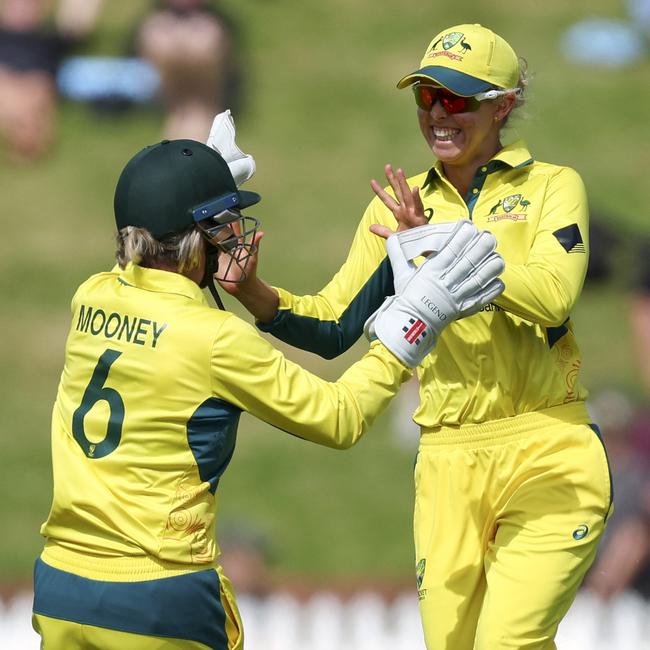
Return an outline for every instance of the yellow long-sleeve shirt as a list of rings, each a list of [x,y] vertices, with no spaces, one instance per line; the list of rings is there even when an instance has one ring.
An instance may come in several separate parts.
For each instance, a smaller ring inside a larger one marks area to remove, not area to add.
[[[116,580],[152,579],[211,565],[219,552],[214,535],[219,480],[233,455],[239,415],[243,410],[283,430],[319,444],[343,448],[355,443],[412,372],[378,342],[336,382],[326,382],[286,359],[251,326],[230,313],[210,308],[197,284],[179,274],[133,266],[95,275],[80,286],[72,300],[72,323],[66,346],[65,363],[52,416],[52,444],[54,488],[52,508],[41,532],[48,540],[42,557],[51,566],[93,579]]]
[[[471,218],[479,228],[493,232],[506,265],[502,278],[506,286],[504,294],[477,314],[452,324],[443,332],[434,351],[424,361],[419,370],[421,402],[414,419],[423,427],[483,422],[586,399],[586,392],[577,379],[581,360],[569,316],[582,287],[588,262],[588,211],[584,185],[574,169],[534,161],[521,140],[501,150],[490,162],[478,170],[466,197],[461,197],[444,175],[440,162],[428,171],[408,179],[411,186],[421,186],[425,212],[432,223]],[[376,197],[369,205],[359,225],[346,261],[330,282],[315,296],[296,296],[281,288],[279,312],[271,324],[257,326],[292,344],[331,358],[348,347],[359,337],[365,320],[381,303],[384,296],[393,294],[392,273],[386,255],[384,241],[368,231],[371,224],[378,223],[395,228],[394,216]]]

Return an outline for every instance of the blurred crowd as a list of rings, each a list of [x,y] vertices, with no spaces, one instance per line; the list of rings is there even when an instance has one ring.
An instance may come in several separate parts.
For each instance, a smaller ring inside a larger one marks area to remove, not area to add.
[[[594,395],[590,400],[591,411],[602,430],[605,437],[614,487],[614,508],[596,559],[584,583],[584,587],[606,601],[625,591],[635,591],[646,598],[650,598],[650,410],[636,405],[624,391],[608,389]]]
[[[614,234],[613,224],[604,219],[594,221],[593,232],[592,264],[588,272],[587,284],[610,280],[622,268],[629,270],[619,279],[627,286],[628,300],[628,316],[633,348],[642,385],[636,398],[619,389],[607,389],[592,396],[591,405],[595,421],[601,425],[607,445],[614,485],[614,510],[596,561],[586,581],[586,587],[604,599],[608,599],[626,590],[634,590],[650,600],[650,407],[648,398],[650,394],[650,238],[634,237],[622,238]]]
[[[3,0],[0,4],[0,138],[13,158],[35,159],[45,153],[52,143],[56,121],[58,94],[56,83],[56,74],[62,59],[86,38],[96,21],[101,0],[62,0],[54,11],[50,11],[49,4],[43,0]]]
[[[132,53],[153,65],[160,75],[159,97],[166,110],[165,136],[170,139],[187,138],[204,141],[216,114],[228,108],[238,115],[241,86],[241,78],[234,26],[227,16],[205,0],[163,0],[155,3],[150,12],[137,24],[131,45]]]
[[[123,107],[138,101],[149,101],[162,107],[165,112],[164,136],[171,139],[182,137],[205,140],[215,114],[229,108],[240,109],[241,80],[236,30],[229,17],[208,0],[156,0],[151,2],[134,26],[121,56],[104,57],[94,50],[93,38],[102,13],[103,0],[0,0],[0,148],[12,162],[33,161],[48,153],[55,140],[58,102],[63,95],[105,106]],[[142,95],[144,85],[151,89],[149,93]],[[154,77],[155,84],[143,84]],[[82,93],[76,92],[80,85],[85,87]]]

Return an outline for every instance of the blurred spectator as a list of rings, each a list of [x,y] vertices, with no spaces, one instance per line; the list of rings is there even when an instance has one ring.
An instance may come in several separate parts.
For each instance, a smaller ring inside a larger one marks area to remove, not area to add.
[[[56,87],[56,72],[63,56],[90,32],[95,23],[103,0],[60,0],[55,9],[52,24],[48,23],[50,2],[46,0],[0,0],[0,138],[13,159],[32,160],[45,153],[53,141],[56,119],[57,94]]]
[[[590,214],[589,236],[590,242],[590,252],[586,280],[588,284],[610,281],[613,277],[617,262],[621,254],[621,247],[624,240],[612,224],[619,223],[616,219],[592,210]]]
[[[640,242],[637,248],[634,262],[635,276],[635,283],[630,306],[630,321],[633,333],[636,350],[636,355],[645,384],[647,393],[650,394],[650,238]]]
[[[135,54],[153,64],[159,72],[161,82],[160,95],[167,113],[164,136],[170,139],[185,138],[205,141],[215,114],[229,108],[237,113],[240,85],[236,37],[232,23],[207,0],[157,0],[151,11],[137,27],[134,42]]]
[[[613,18],[587,17],[570,26],[561,39],[560,48],[566,59],[572,63],[595,66],[605,68],[618,68],[632,65],[643,59],[647,53],[647,47],[644,34],[638,29],[636,24],[627,20]]]
[[[221,551],[219,561],[225,573],[230,579],[237,594],[259,597],[263,597],[269,594],[273,587],[271,573],[269,565],[271,553],[268,541],[263,534],[246,526],[236,525],[221,535],[220,547]]]
[[[650,33],[650,0],[626,0],[626,16],[622,18],[588,16],[571,25],[562,36],[560,47],[565,57],[573,63],[612,68],[632,65],[647,56]]]
[[[621,220],[614,215],[592,210],[590,224],[590,255],[586,278],[586,286],[614,281],[622,283],[626,290],[631,293],[628,315],[633,337],[633,346],[645,388],[646,393],[650,396],[650,237],[627,231],[620,226]]]
[[[650,0],[627,0],[627,10],[630,18],[634,23],[646,36],[650,37]]]
[[[639,453],[634,433],[639,430],[636,425],[640,415],[624,393],[610,390],[602,393],[590,402],[590,410],[595,420],[601,424],[606,438],[614,488],[614,508],[595,562],[585,580],[584,587],[605,600],[627,590],[633,590],[648,598],[650,597],[650,466],[646,457]]]

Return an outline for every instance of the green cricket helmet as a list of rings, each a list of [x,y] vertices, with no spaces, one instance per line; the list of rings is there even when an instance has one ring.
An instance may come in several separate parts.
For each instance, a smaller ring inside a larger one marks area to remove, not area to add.
[[[241,267],[245,278],[245,268],[259,224],[259,220],[241,214],[241,210],[260,201],[260,194],[238,189],[226,162],[217,151],[199,142],[187,139],[164,141],[144,148],[127,163],[118,180],[114,198],[114,210],[117,229],[133,226],[147,229],[158,241],[171,235],[182,233],[196,224],[211,246],[208,249],[210,275],[218,270],[214,267],[221,252],[230,253],[230,262],[220,275],[224,278],[232,262]]]

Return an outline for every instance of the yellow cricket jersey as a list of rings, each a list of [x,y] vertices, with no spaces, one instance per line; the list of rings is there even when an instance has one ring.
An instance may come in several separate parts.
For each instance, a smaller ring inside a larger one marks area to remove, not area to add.
[[[213,531],[219,480],[232,456],[240,413],[244,410],[279,428],[313,442],[333,447],[349,447],[363,434],[411,372],[378,342],[335,383],[324,381],[291,362],[260,336],[256,329],[230,313],[210,308],[197,284],[178,274],[133,265],[93,276],[79,287],[72,301],[72,323],[66,346],[65,363],[52,416],[54,492],[51,512],[41,531],[48,540],[42,557],[50,566],[92,579],[127,580],[151,579],[213,564],[218,551]]]
[[[506,291],[478,314],[450,324],[443,332],[436,347],[419,368],[421,403],[415,415],[416,422],[425,428],[500,419],[587,398],[577,378],[581,362],[569,315],[581,290],[588,262],[588,212],[584,185],[574,169],[534,161],[521,140],[505,148],[477,172],[467,196],[462,197],[445,177],[439,162],[430,170],[408,179],[411,187],[420,186],[425,212],[431,223],[471,218],[478,228],[494,233],[507,267],[502,276]],[[364,321],[395,288],[383,240],[368,230],[373,222],[396,228],[393,215],[376,196],[370,203],[360,223],[346,261],[336,275],[316,296],[296,296],[280,288],[279,312],[273,322],[257,326],[290,343],[330,358],[348,348],[361,334]]]

